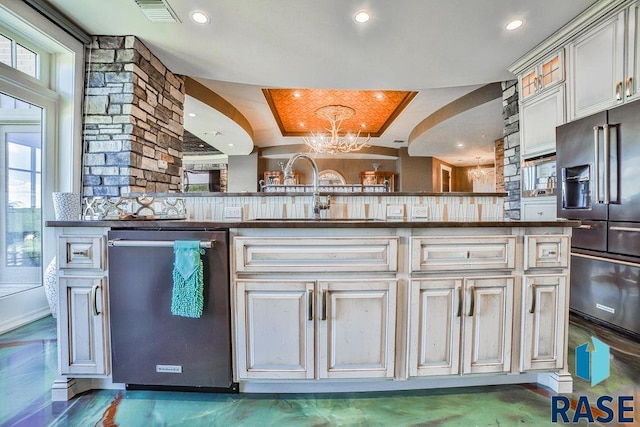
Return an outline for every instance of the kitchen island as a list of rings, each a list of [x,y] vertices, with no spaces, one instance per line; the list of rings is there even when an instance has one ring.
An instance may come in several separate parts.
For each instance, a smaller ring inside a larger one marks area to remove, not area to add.
[[[59,283],[60,307],[59,327],[60,377],[54,385],[54,400],[64,400],[87,388],[124,387],[111,381],[107,247],[107,231],[113,229],[176,230],[228,230],[233,377],[241,392],[305,392],[393,390],[517,383],[539,383],[561,393],[572,392],[572,380],[567,367],[569,252],[572,227],[580,224],[574,221],[529,222],[511,221],[473,221],[439,222],[343,218],[311,220],[293,218],[234,221],[48,221],[47,226],[57,227],[60,257],[75,258],[76,267],[59,265],[59,275],[93,277],[90,290],[99,276],[98,290],[86,293],[86,305],[70,305],[64,283]],[[70,352],[83,353],[95,361],[81,360]],[[74,323],[86,323],[85,327],[72,327]]]

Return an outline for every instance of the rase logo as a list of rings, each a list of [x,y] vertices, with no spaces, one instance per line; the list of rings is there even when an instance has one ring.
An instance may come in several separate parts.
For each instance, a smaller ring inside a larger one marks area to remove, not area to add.
[[[608,423],[612,422],[623,423],[634,422],[633,415],[634,407],[633,396],[617,396],[617,403],[614,403],[615,397],[605,395],[598,398],[595,403],[589,401],[588,396],[579,396],[575,405],[575,411],[571,423],[577,423],[584,419],[589,423]],[[592,387],[608,378],[610,374],[610,349],[606,344],[592,336],[591,341],[576,347],[576,376],[590,382]],[[551,416],[553,424],[559,421],[566,423],[571,422],[567,413],[571,408],[571,402],[569,398],[564,396],[552,396],[552,407]],[[597,409],[597,414],[594,418],[593,409]]]

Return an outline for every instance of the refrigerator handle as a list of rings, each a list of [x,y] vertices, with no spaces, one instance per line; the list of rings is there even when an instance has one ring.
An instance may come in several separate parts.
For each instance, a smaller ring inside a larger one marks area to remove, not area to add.
[[[595,203],[602,203],[602,200],[600,196],[599,179],[599,166],[600,162],[599,149],[599,132],[600,126],[593,126],[594,138],[594,151],[595,155],[594,170],[594,176],[591,181],[594,187],[593,192],[595,195]]]
[[[604,195],[604,203],[609,205],[610,201],[610,158],[609,154],[610,150],[610,134],[609,125],[606,123],[603,127],[604,133],[604,181],[604,187],[603,191]]]

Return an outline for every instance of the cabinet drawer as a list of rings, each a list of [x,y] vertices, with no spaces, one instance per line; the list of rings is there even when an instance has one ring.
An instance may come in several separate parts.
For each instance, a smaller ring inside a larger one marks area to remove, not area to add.
[[[397,257],[398,237],[366,238],[252,238],[236,237],[234,241],[235,253],[235,271],[240,272],[331,272],[384,271],[393,272],[397,271]]]
[[[423,271],[449,271],[472,270],[514,269],[515,263],[515,252],[516,236],[494,236],[460,237],[443,236],[441,237],[421,237],[412,239],[411,252],[411,268],[412,272]]]
[[[527,221],[547,221],[556,220],[556,203],[522,203],[522,214],[523,212],[522,220]]]
[[[569,244],[569,237],[566,235],[527,235],[525,238],[525,255],[524,259],[525,263],[524,269],[539,268],[564,268],[568,266]]]
[[[58,264],[59,268],[97,269],[103,269],[105,264],[104,261],[105,257],[104,242],[103,236],[85,236],[63,235],[59,237],[58,254]]]

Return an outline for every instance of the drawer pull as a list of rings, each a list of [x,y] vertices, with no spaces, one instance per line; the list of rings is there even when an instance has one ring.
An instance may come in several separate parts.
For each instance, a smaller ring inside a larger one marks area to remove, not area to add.
[[[542,258],[550,257],[554,257],[557,255],[557,251],[553,250],[543,250],[542,254]]]
[[[469,288],[470,290],[471,295],[470,310],[468,316],[471,317],[475,314],[475,289],[473,286]]]
[[[534,284],[531,285],[532,291],[532,303],[531,307],[529,311],[532,315],[533,314],[535,313],[536,303],[536,285]]]
[[[91,295],[90,295],[93,313],[94,316],[97,316],[101,314],[98,310],[97,305],[97,292],[99,288],[99,285],[94,285],[91,290]]]
[[[327,320],[327,292],[325,289],[322,294],[322,313],[321,320]]]
[[[313,319],[313,291],[311,290],[307,290],[308,305],[307,310],[308,308],[308,321],[312,321]]]
[[[458,298],[459,298],[458,302],[458,306],[457,317],[461,317],[462,313],[463,294],[463,289],[461,286],[459,289],[459,293]]]
[[[588,224],[584,224],[577,227],[580,229],[584,229],[589,230],[593,229],[593,225]]]
[[[88,249],[86,250],[74,250],[72,251],[72,255],[82,255],[88,257],[89,255],[89,251]]]
[[[615,226],[611,226],[609,230],[616,231],[635,232],[640,232],[640,227],[631,227]]]

